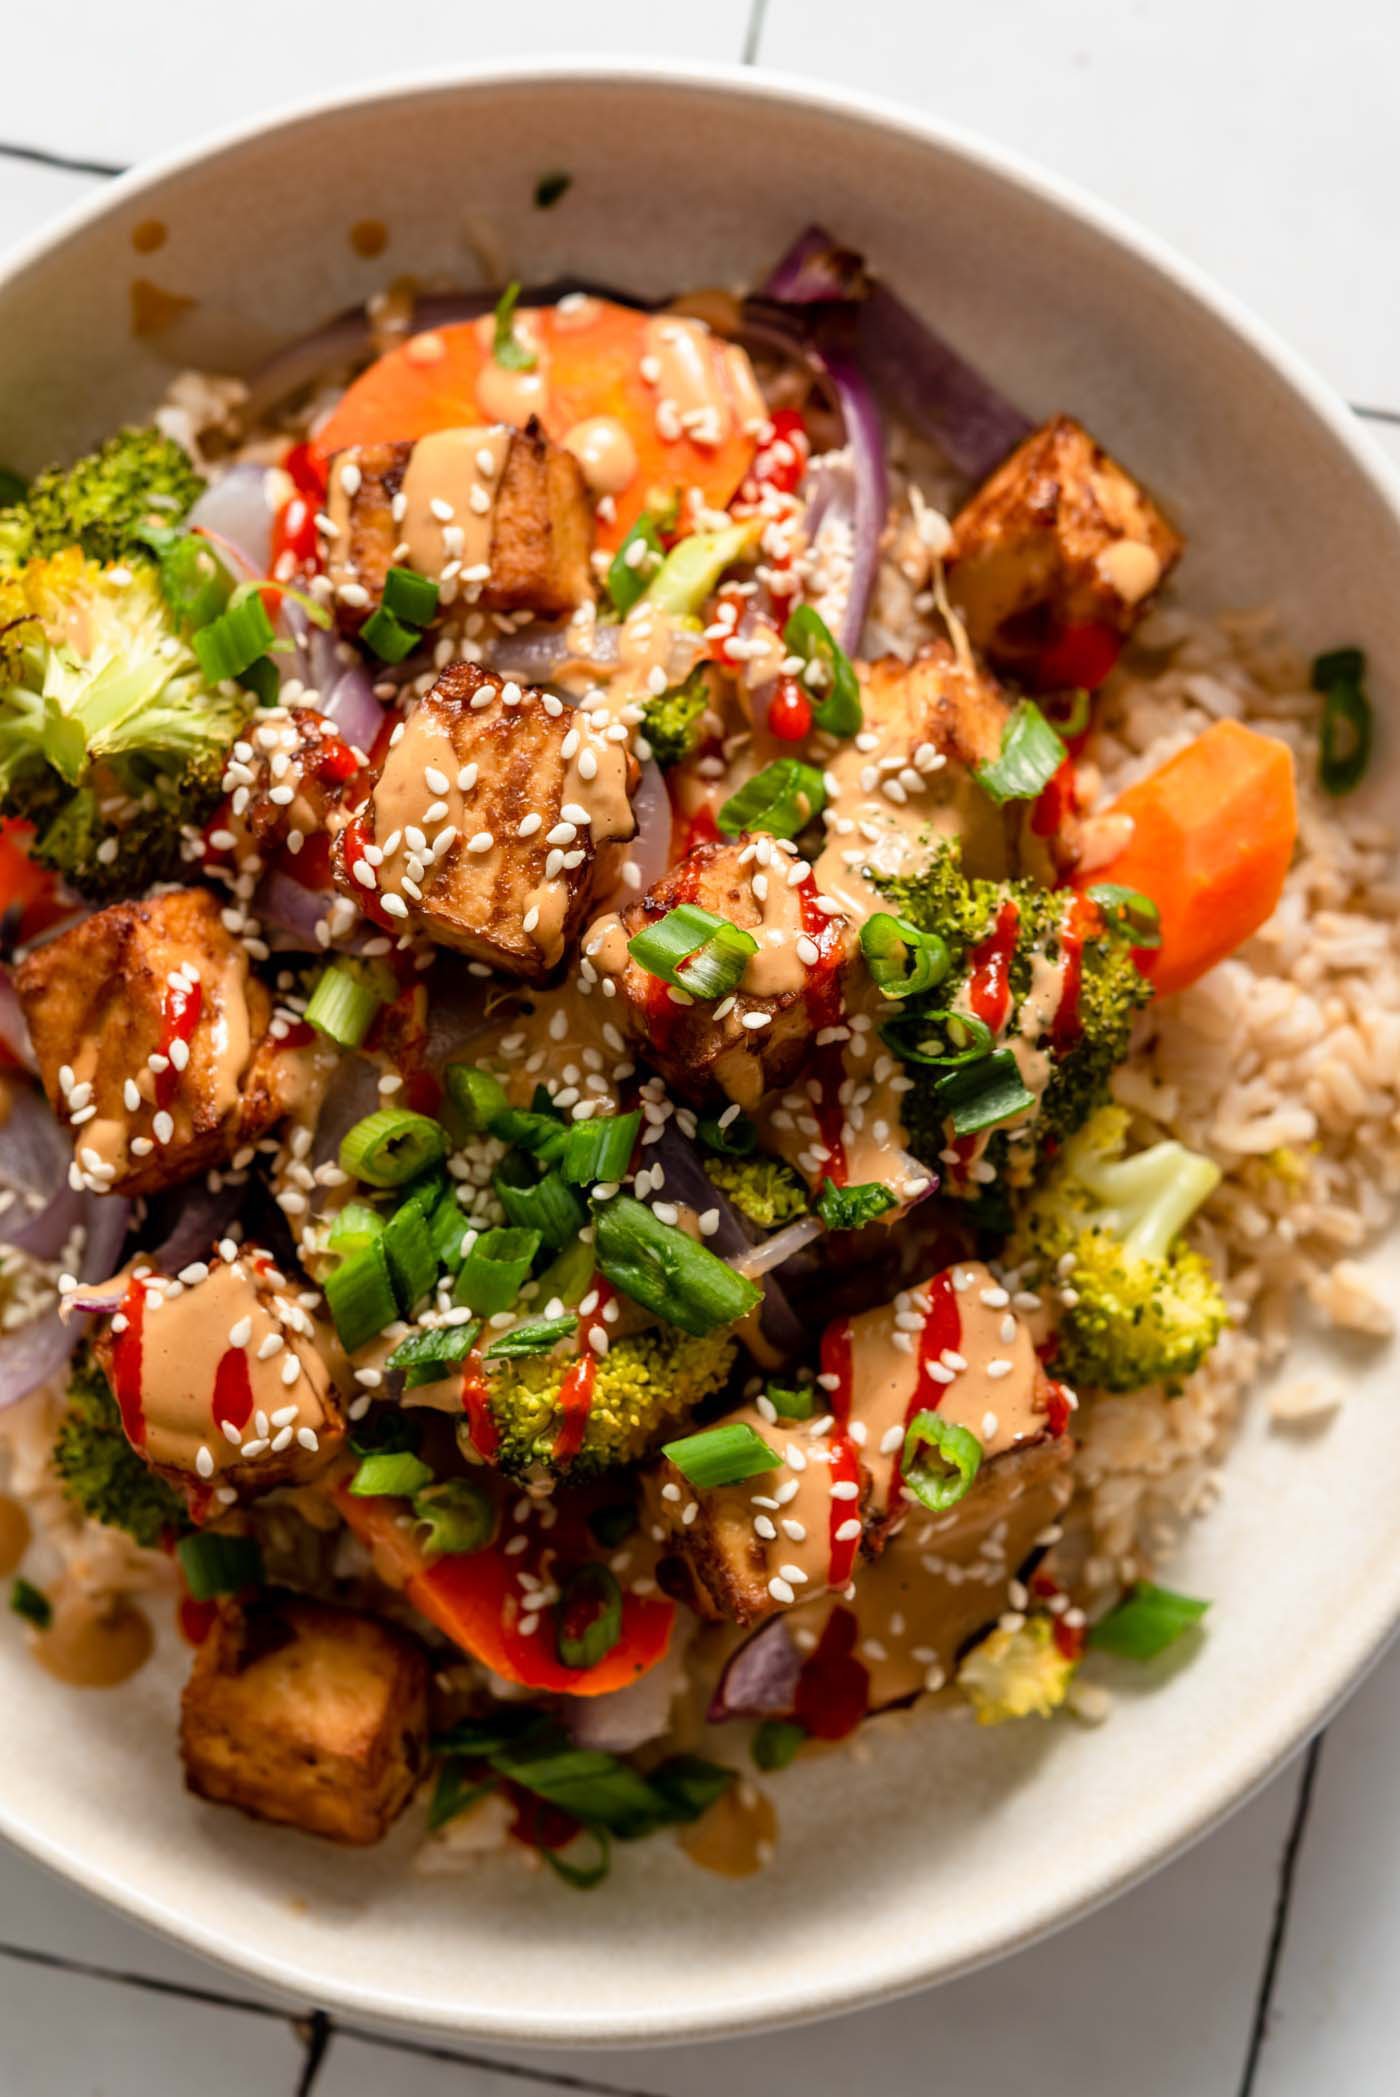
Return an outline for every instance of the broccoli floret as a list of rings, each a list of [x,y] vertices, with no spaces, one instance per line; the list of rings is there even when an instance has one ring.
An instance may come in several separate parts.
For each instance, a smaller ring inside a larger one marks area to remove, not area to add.
[[[596,1366],[591,1400],[578,1453],[564,1465],[556,1466],[554,1452],[565,1416],[559,1404],[561,1385],[578,1357],[574,1354],[527,1357],[503,1363],[491,1376],[489,1404],[501,1441],[495,1461],[501,1469],[515,1474],[558,1469],[573,1481],[646,1455],[663,1432],[725,1386],[736,1355],[735,1340],[721,1331],[697,1339],[667,1326],[616,1340]]]
[[[964,992],[976,948],[993,933],[1005,903],[1016,907],[1016,936],[1008,973],[1011,1003],[1001,1045],[1018,1038],[1049,1058],[1049,1074],[1031,1118],[992,1138],[988,1162],[1022,1181],[1033,1167],[1037,1146],[1066,1140],[1104,1098],[1111,1073],[1128,1052],[1135,1014],[1152,999],[1151,987],[1136,968],[1127,936],[1105,927],[1082,941],[1075,1027],[1064,1042],[1054,1041],[1054,1013],[1039,1006],[1038,964],[1058,965],[1074,898],[1027,880],[1001,883],[965,877],[956,843],[946,843],[935,851],[927,867],[914,876],[871,876],[893,914],[944,939],[950,954],[950,971],[934,991],[901,1016],[901,1033],[917,1033],[918,1020],[965,1008]],[[903,1117],[911,1150],[934,1168],[950,1140],[946,1110],[935,1088],[945,1069],[910,1060],[906,1074],[914,1083],[904,1100]]]
[[[70,1377],[67,1408],[56,1434],[51,1460],[66,1499],[77,1511],[103,1524],[123,1530],[139,1545],[155,1549],[171,1536],[182,1535],[191,1525],[182,1499],[145,1462],[130,1445],[122,1428],[118,1408],[106,1379],[90,1349],[83,1348],[75,1358]]]
[[[1033,1281],[1061,1275],[1073,1300],[1061,1310],[1056,1368],[1070,1380],[1110,1391],[1131,1391],[1150,1384],[1176,1386],[1199,1365],[1229,1321],[1226,1306],[1207,1259],[1180,1242],[1180,1230],[1221,1180],[1217,1166],[1175,1141],[1164,1141],[1124,1158],[1127,1115],[1111,1106],[1100,1110],[1066,1145],[1060,1160],[1025,1208],[1009,1253]]]
[[[6,585],[8,657],[0,659],[0,811],[32,821],[38,832],[32,855],[96,901],[134,893],[179,871],[182,830],[205,819],[220,799],[226,754],[249,711],[250,700],[232,687],[208,688],[193,654],[172,624],[152,568],[104,569],[72,549],[29,565]]]
[[[644,702],[642,713],[642,731],[657,762],[665,769],[680,763],[695,753],[703,739],[703,719],[711,704],[711,687],[706,667],[700,666],[683,683]]]
[[[746,1158],[708,1158],[705,1162],[706,1175],[742,1215],[762,1229],[771,1231],[807,1212],[809,1204],[806,1186],[800,1176],[784,1162],[770,1157],[754,1156]]]
[[[974,1707],[979,1725],[991,1725],[1031,1715],[1049,1717],[1065,1700],[1078,1663],[1058,1650],[1050,1617],[1043,1615],[1031,1616],[1015,1631],[998,1627],[971,1649],[958,1668],[957,1684]]]
[[[205,484],[182,447],[153,428],[124,429],[69,468],[50,468],[35,479],[22,500],[0,513],[0,566],[18,567],[75,545],[99,564],[149,555],[139,533],[150,525],[169,526],[178,522],[197,499]]]

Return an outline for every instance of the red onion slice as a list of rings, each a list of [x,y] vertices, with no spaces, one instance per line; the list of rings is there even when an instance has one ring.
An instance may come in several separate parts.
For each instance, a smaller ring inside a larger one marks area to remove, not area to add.
[[[781,1716],[793,1710],[804,1658],[792,1638],[787,1620],[780,1616],[768,1619],[730,1657],[718,1678],[707,1714],[708,1722],[715,1723],[730,1719]]]
[[[270,570],[273,514],[267,499],[267,467],[250,462],[234,464],[205,489],[185,519],[188,527],[206,532],[220,550],[231,551],[249,578],[265,577]]]
[[[333,682],[319,686],[322,696],[320,711],[332,722],[345,740],[368,757],[384,722],[385,707],[374,695],[372,675],[364,665],[358,664],[347,668],[338,668]]]
[[[12,1332],[0,1337],[0,1411],[10,1407],[58,1374],[74,1349],[81,1329],[55,1308]],[[126,1231],[129,1212],[128,1203],[113,1196],[82,1196],[88,1233],[79,1272],[81,1280],[90,1281],[110,1274],[115,1267]],[[104,1297],[97,1306],[105,1311],[115,1307]],[[83,1300],[69,1299],[75,1309],[87,1308]]]
[[[794,1221],[761,1241],[727,1257],[728,1264],[738,1273],[750,1279],[757,1279],[773,1272],[824,1234],[825,1226],[819,1215],[810,1214]]]
[[[0,1043],[23,1068],[33,1074],[38,1070],[27,1024],[8,968],[0,966]]]

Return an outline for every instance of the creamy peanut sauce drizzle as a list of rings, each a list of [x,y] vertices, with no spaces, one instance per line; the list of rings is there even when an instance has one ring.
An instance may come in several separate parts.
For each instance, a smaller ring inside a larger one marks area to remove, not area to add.
[[[523,427],[534,416],[545,417],[549,401],[547,352],[533,314],[524,310],[514,316],[514,337],[532,353],[536,362],[531,370],[514,370],[500,364],[492,353],[495,329],[494,316],[486,315],[476,325],[486,352],[479,368],[475,387],[477,403],[488,420]]]
[[[771,1860],[778,1834],[777,1814],[769,1796],[746,1778],[741,1778],[727,1789],[700,1817],[678,1836],[679,1846],[694,1863],[723,1877],[736,1879],[755,1875]]]
[[[743,348],[719,341],[703,321],[671,313],[655,315],[645,327],[641,373],[657,394],[657,425],[659,434],[666,439],[687,435],[698,445],[718,447],[737,427],[749,431],[766,423],[769,412]]]
[[[154,1650],[154,1638],[148,1619],[135,1604],[124,1598],[95,1597],[71,1581],[63,1581],[49,1596],[53,1614],[47,1629],[30,1633],[30,1650],[39,1664],[60,1682],[74,1688],[106,1688],[118,1686],[141,1668]]]
[[[154,1464],[196,1479],[214,1480],[231,1471],[246,1475],[284,1430],[303,1471],[320,1462],[314,1441],[338,1416],[326,1334],[296,1300],[293,1286],[257,1272],[258,1255],[242,1256],[232,1262],[214,1261],[205,1280],[190,1286],[154,1281],[144,1287],[139,1336],[128,1355],[139,1383],[139,1416],[144,1425],[143,1454]],[[221,1403],[238,1434],[230,1437],[215,1414]],[[117,1335],[117,1384],[121,1384],[124,1332]],[[309,1449],[299,1439],[304,1431],[314,1439]],[[231,1355],[240,1358],[236,1366],[221,1367]],[[288,1363],[296,1364],[296,1377],[289,1382]]]
[[[629,486],[638,472],[638,459],[635,446],[624,424],[616,417],[604,415],[587,419],[571,427],[562,438],[562,444],[578,461],[589,489],[597,495],[618,494]]]
[[[0,1495],[0,1578],[7,1577],[17,1569],[23,1558],[31,1537],[29,1518],[23,1506],[9,1495]]]

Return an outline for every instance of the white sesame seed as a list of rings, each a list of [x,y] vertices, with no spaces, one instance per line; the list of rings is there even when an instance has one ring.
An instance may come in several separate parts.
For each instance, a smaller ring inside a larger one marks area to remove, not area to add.
[[[164,1145],[172,1140],[174,1132],[173,1118],[168,1111],[160,1110],[154,1116],[152,1125],[154,1137],[157,1143]]]
[[[795,1590],[787,1580],[779,1575],[775,1575],[767,1582],[768,1592],[772,1598],[782,1604],[792,1604],[795,1600]]]

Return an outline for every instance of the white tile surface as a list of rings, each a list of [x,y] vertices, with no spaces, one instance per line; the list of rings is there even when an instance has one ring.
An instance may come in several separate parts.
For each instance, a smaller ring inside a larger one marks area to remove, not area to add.
[[[1352,398],[1400,409],[1400,295],[1390,226],[1400,186],[1400,133],[1390,111],[1400,52],[1400,16],[1388,0],[1226,0],[989,0],[980,10],[885,0],[854,20],[844,0],[770,0],[759,57],[775,65],[898,96],[1008,142],[1120,204],[1197,258],[1306,350]],[[922,1998],[805,2032],[718,2048],[580,2056],[504,2055],[494,2069],[336,2035],[314,2082],[315,2097],[421,2097],[602,2086],[665,2097],[854,2089],[875,2076],[888,2097],[1035,2089],[1038,2097],[1230,2097],[1240,2086],[1299,1775],[1295,1767],[1202,1847],[1105,1912],[998,1968]],[[329,31],[323,10],[245,0],[234,35],[198,36],[201,19],[167,0],[69,0],[63,92],[11,95],[0,136],[82,158],[133,159],[315,88],[378,78],[384,71],[556,48],[738,59],[751,11],[747,0],[718,0],[702,11],[614,0],[590,13],[538,0],[521,30],[509,11],[404,0],[392,15],[344,0]],[[196,2083],[203,2097],[293,2097],[305,2056],[284,2017],[218,2008],[193,1996],[256,1993],[101,1909],[25,1860],[0,1853],[0,1940],[118,1974],[147,1976],[189,1996],[68,1974],[0,1955],[0,2097],[158,2097]],[[1400,1653],[1394,1654],[1332,1728],[1324,1747],[1253,2097],[1369,2096],[1395,2087],[1400,1840],[1391,1766],[1400,1705]],[[16,240],[92,186],[93,178],[0,158],[0,245]],[[53,77],[53,15],[31,6],[6,23],[7,77],[39,84]],[[1400,471],[1400,425],[1375,423],[1370,432]],[[838,223],[841,170],[822,209]]]
[[[1395,211],[1400,191],[1400,134],[1393,117],[1400,68],[1400,8],[1378,0],[1171,0],[985,0],[978,6],[876,5],[853,11],[849,0],[769,0],[759,50],[760,62],[901,99],[1020,151],[1122,208],[1196,260],[1276,326],[1353,400],[1395,403],[1400,396],[1400,275],[1392,265]],[[814,200],[814,209],[839,224],[841,183],[859,179],[858,170],[837,170],[829,199]]]

